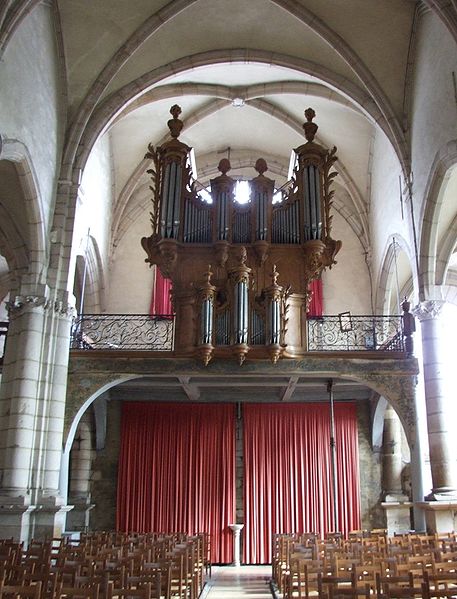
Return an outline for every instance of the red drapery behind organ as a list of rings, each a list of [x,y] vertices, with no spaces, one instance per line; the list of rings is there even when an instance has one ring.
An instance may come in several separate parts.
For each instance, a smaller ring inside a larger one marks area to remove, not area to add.
[[[322,279],[313,279],[309,285],[309,290],[311,293],[311,298],[307,315],[311,317],[318,317],[322,316],[323,312],[323,292]]]
[[[271,563],[271,541],[273,533],[306,532],[324,533],[335,530],[333,519],[331,474],[329,408],[328,404],[245,404],[243,408],[244,420],[245,506],[245,563]],[[356,407],[354,403],[337,403],[335,407],[335,431],[338,490],[338,504],[339,520],[336,529],[345,533],[360,528],[360,504]]]
[[[234,404],[201,404],[124,402],[122,408],[122,432],[118,482],[117,513],[117,529],[123,531],[149,532],[185,532],[191,534],[207,531],[211,536],[211,560],[215,563],[230,563],[232,559],[232,534],[227,525],[235,521],[235,447],[234,442],[235,417]]]
[[[150,315],[152,316],[173,315],[173,310],[171,298],[171,292],[172,284],[171,279],[164,278],[159,269],[156,266],[155,280],[151,298],[150,311]]]

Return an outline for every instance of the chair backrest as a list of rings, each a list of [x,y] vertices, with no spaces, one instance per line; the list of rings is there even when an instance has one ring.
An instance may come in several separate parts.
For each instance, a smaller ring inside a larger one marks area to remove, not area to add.
[[[55,599],[99,599],[99,586],[97,585],[92,586],[88,587],[74,587],[76,586],[68,587],[58,585],[55,596]]]
[[[153,599],[151,592],[151,583],[145,583],[145,584],[136,588],[111,589],[107,595],[107,599]]]
[[[0,584],[0,599],[41,599],[41,582],[37,582],[27,586],[17,585],[6,585]]]
[[[425,585],[423,582],[416,586],[397,586],[391,583],[386,583],[385,586],[384,591],[382,596],[386,599],[413,599],[420,598],[425,599],[426,595],[426,590]]]

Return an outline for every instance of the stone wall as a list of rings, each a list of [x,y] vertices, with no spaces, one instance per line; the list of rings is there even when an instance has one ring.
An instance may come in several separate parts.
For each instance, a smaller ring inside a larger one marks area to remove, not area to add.
[[[92,500],[95,505],[90,517],[91,526],[92,530],[106,530],[115,528],[118,461],[120,446],[121,402],[117,401],[109,401],[107,405],[107,435],[105,448],[98,452],[94,461],[91,487],[92,495]],[[381,498],[381,466],[379,453],[373,454],[370,443],[370,425],[369,404],[365,402],[358,402],[358,432],[360,463],[361,503],[362,528],[367,529],[385,527],[385,516],[380,504]],[[236,417],[236,510],[238,522],[244,522],[243,499],[243,450],[242,419]]]

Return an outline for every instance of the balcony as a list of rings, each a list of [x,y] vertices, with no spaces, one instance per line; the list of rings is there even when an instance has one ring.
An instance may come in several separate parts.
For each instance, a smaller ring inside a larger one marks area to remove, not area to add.
[[[75,320],[71,332],[70,349],[89,352],[99,350],[114,352],[119,351],[127,351],[174,352],[175,319],[173,315],[119,314],[87,314]],[[405,354],[405,347],[402,326],[402,317],[397,315],[389,316],[378,315],[377,316],[344,314],[307,318],[307,353],[332,352],[363,352],[367,358],[369,353],[373,353],[379,357],[383,354]],[[0,322],[0,358],[2,358],[8,330],[8,322]],[[258,338],[253,335],[252,347],[259,348]],[[229,344],[219,346],[224,348]]]
[[[88,314],[76,320],[72,329],[71,350],[146,351],[174,352],[174,335],[175,321],[172,315],[151,316],[142,314],[115,314],[111,315],[101,314]],[[402,316],[363,316],[344,313],[343,314],[311,318],[307,319],[307,352],[405,352],[402,330]],[[251,343],[253,347],[259,347],[258,338],[253,336]],[[226,343],[218,346],[224,348],[230,344]]]

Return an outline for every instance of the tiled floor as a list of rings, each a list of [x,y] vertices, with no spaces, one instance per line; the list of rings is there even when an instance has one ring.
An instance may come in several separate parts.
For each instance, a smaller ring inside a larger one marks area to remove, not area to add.
[[[271,566],[242,566],[238,567],[228,566],[214,566],[212,569],[212,574],[211,578],[207,580],[207,584],[202,594],[201,599],[226,599],[248,597],[251,599],[272,599],[269,583],[271,576]]]

